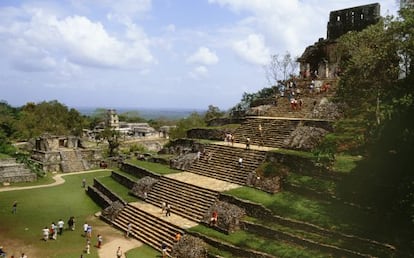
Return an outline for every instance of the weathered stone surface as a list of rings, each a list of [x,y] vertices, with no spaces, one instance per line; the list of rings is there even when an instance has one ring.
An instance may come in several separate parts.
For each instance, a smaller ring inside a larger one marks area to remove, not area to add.
[[[205,214],[202,221],[208,224],[210,223],[211,216],[213,211],[217,211],[218,215],[217,223],[217,227],[223,230],[228,232],[232,232],[238,229],[241,218],[246,214],[245,210],[233,204],[228,203],[226,202],[218,201],[213,204],[210,208]]]
[[[302,126],[298,126],[283,143],[290,149],[297,149],[310,151],[311,150],[318,146],[328,132],[328,131],[322,128]]]
[[[202,240],[193,236],[188,235],[184,235],[173,247],[171,255],[173,256],[171,257],[190,258],[206,258],[208,253],[207,250],[207,244]]]
[[[137,181],[137,182],[133,187],[131,190],[131,192],[133,195],[141,198],[144,199],[146,198],[146,193],[149,193],[151,190],[154,184],[155,184],[159,181],[158,180],[148,176],[146,176]]]
[[[380,11],[380,5],[377,3],[374,4],[364,5],[350,8],[332,11],[330,12],[329,21],[327,27],[327,39],[336,39],[350,31],[360,31],[364,29],[370,25],[377,23],[381,18]]]
[[[314,109],[313,110],[312,114],[312,118],[318,119],[335,120],[343,116],[343,113],[340,106],[332,102],[331,102],[326,98],[322,98],[318,104],[316,104]]]
[[[197,161],[197,153],[188,153],[176,157],[176,158],[170,160],[170,167],[175,169],[184,170],[188,170],[191,166],[193,163]]]
[[[17,182],[32,182],[38,179],[36,174],[31,172],[28,168],[26,168],[24,164],[18,163],[17,163],[16,159],[10,158],[12,159],[1,159],[0,162],[0,182],[14,183]]]
[[[114,221],[124,207],[124,206],[121,202],[117,201],[113,202],[112,201],[111,205],[106,208],[102,211],[102,216],[109,220]]]

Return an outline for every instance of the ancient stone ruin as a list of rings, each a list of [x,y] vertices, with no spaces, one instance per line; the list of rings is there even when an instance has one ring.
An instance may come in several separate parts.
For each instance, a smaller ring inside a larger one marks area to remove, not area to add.
[[[4,183],[25,182],[31,182],[36,180],[37,179],[37,175],[36,174],[31,172],[28,168],[26,168],[24,164],[18,163],[17,164],[16,159],[10,158],[8,159],[0,159],[0,182]]]
[[[49,172],[55,171],[60,172],[70,172],[86,170],[91,168],[97,166],[102,159],[102,154],[100,150],[82,148],[80,138],[73,136],[58,136],[44,135],[36,139],[35,143],[35,147],[32,153],[32,159],[33,159],[40,163],[44,171]]]
[[[376,24],[380,19],[380,5],[376,3],[374,4],[364,5],[330,12],[329,21],[327,27],[327,39],[320,38],[314,45],[308,46],[300,58],[298,58],[298,62],[300,62],[300,74],[302,78],[311,78],[330,79],[340,75],[339,58],[336,54],[337,46],[337,39],[341,36],[350,31],[360,31],[371,25]]]

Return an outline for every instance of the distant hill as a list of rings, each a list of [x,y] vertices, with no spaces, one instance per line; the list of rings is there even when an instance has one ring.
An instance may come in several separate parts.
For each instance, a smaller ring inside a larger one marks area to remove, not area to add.
[[[114,107],[110,107],[111,109],[115,109],[119,115],[120,114],[133,111],[138,112],[140,116],[146,119],[156,119],[160,117],[163,117],[171,119],[179,119],[184,118],[190,115],[191,113],[196,112],[201,114],[205,112],[205,110],[197,109],[190,109],[168,108],[162,108],[158,109],[152,108],[134,108]],[[91,115],[97,109],[102,107],[73,107],[77,110],[84,115]]]

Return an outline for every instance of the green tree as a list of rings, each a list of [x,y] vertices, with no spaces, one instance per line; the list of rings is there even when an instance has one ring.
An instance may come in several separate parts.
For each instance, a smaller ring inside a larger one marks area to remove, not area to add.
[[[340,100],[353,107],[359,107],[359,110],[363,110],[364,119],[371,121],[379,125],[384,115],[384,109],[381,109],[381,104],[390,99],[390,95],[397,87],[397,83],[399,72],[399,67],[400,59],[398,55],[398,45],[392,33],[387,29],[391,22],[390,18],[386,18],[375,25],[370,26],[366,29],[360,32],[350,32],[341,37],[339,44],[339,48],[342,53],[341,58],[341,66],[343,69],[343,74],[339,83],[338,96]]]
[[[220,111],[219,107],[213,106],[214,105],[209,105],[207,110],[204,116],[204,120],[207,122],[213,119],[223,117],[225,113],[225,112]]]
[[[172,129],[170,133],[170,137],[173,139],[184,138],[186,137],[186,132],[190,129],[200,127],[204,127],[205,125],[204,118],[199,113],[195,112],[192,112],[189,117],[181,119],[177,122],[176,128]]]

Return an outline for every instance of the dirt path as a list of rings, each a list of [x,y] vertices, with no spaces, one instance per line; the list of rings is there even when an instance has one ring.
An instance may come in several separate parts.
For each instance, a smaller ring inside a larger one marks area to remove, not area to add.
[[[42,188],[55,186],[63,184],[65,181],[63,178],[63,176],[79,174],[82,174],[96,172],[104,170],[105,169],[100,169],[98,170],[92,170],[77,172],[65,173],[55,174],[57,175],[53,176],[53,180],[55,180],[55,182],[49,184],[39,185],[30,186],[14,187],[13,186],[9,187],[5,186],[7,187],[0,188],[0,192],[10,191],[19,190],[33,189],[38,188]]]

